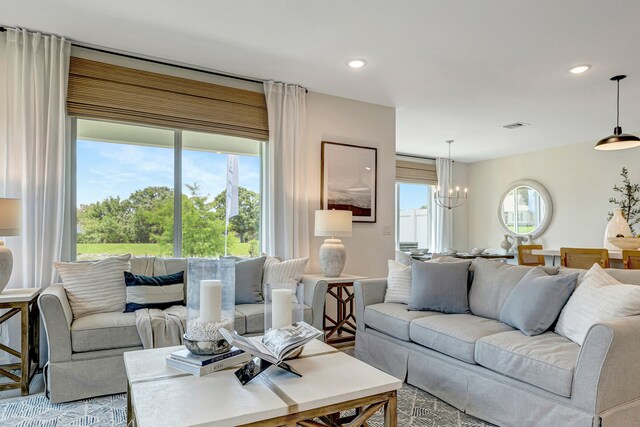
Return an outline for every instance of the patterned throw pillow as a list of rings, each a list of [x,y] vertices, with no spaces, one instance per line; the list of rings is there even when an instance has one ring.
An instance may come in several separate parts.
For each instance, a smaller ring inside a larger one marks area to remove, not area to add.
[[[184,271],[167,275],[153,276],[137,275],[129,272],[124,272],[124,276],[126,287],[126,305],[125,312],[133,312],[139,309],[150,308],[165,309],[175,305],[184,305]]]
[[[110,312],[121,312],[125,309],[126,293],[124,277],[123,273],[130,270],[130,262],[131,254],[119,257],[112,257],[94,262],[59,262],[53,263],[61,278],[75,319],[92,314]]]
[[[411,296],[412,276],[411,266],[407,266],[397,261],[392,260],[388,260],[388,268],[387,287],[384,302],[387,303],[399,303],[408,304]]]
[[[264,265],[262,286],[269,284],[272,289],[290,289],[294,295],[293,298],[294,302],[298,302],[295,296],[297,285],[301,280],[309,258],[303,258],[281,261],[274,257],[268,257]]]
[[[576,343],[582,345],[591,326],[606,320],[640,314],[640,285],[623,284],[611,276],[596,263],[585,276],[582,282],[577,288],[563,309],[556,325],[555,332]]]

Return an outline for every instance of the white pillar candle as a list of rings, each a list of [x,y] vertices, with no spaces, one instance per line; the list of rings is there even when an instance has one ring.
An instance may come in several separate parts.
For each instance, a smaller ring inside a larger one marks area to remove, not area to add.
[[[292,322],[292,308],[291,304],[292,298],[290,289],[272,289],[272,328],[275,329],[290,326]]]
[[[222,288],[222,282],[219,280],[200,280],[200,322],[221,322]]]

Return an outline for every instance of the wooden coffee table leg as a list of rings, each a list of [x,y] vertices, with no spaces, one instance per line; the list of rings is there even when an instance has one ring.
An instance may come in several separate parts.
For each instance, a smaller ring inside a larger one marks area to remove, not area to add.
[[[397,392],[394,390],[393,394],[385,404],[384,407],[384,427],[397,427]]]

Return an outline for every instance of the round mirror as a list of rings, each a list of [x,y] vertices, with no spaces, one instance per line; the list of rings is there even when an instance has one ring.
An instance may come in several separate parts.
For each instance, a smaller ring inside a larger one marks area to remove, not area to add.
[[[539,237],[546,229],[551,219],[552,211],[552,205],[550,196],[544,187],[536,181],[528,180],[522,180],[513,183],[506,189],[501,198],[499,203],[498,210],[499,221],[506,232],[512,235],[526,236],[531,234],[535,238]]]

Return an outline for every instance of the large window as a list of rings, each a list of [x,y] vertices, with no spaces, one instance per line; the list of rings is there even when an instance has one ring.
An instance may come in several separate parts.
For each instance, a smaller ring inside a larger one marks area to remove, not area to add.
[[[95,259],[114,254],[131,253],[136,255],[213,257],[220,255],[255,255],[259,253],[260,184],[261,180],[261,142],[252,140],[212,134],[82,119],[75,119],[75,179],[76,229],[75,250],[77,259]],[[230,156],[237,156],[238,213],[227,220],[226,198],[227,166]]]
[[[400,250],[423,249],[429,249],[431,241],[431,226],[433,197],[432,192],[433,187],[431,185],[412,183],[405,183],[399,182],[396,184],[397,206],[397,213],[396,217],[397,225],[397,246]]]

